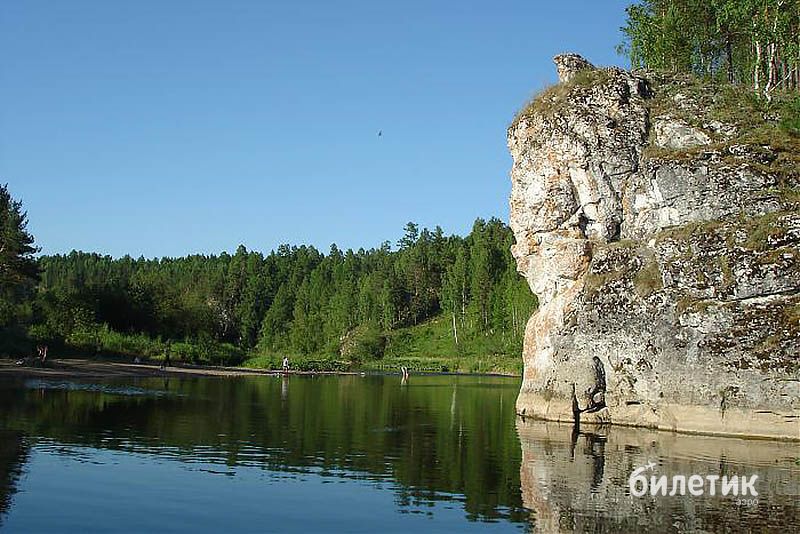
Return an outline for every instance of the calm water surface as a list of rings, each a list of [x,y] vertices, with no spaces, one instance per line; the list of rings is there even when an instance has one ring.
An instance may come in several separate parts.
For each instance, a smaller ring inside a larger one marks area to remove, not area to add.
[[[800,530],[800,452],[796,444],[689,436],[612,427],[575,429],[571,426],[518,420],[513,411],[519,381],[494,377],[415,376],[404,386],[396,376],[274,377],[116,380],[90,383],[72,381],[0,380],[0,528],[10,532],[47,531],[70,532],[103,531],[141,532],[296,531],[525,531],[660,532]],[[630,471],[653,460],[657,475],[757,475],[759,496],[745,501],[727,496],[631,497],[627,482]]]

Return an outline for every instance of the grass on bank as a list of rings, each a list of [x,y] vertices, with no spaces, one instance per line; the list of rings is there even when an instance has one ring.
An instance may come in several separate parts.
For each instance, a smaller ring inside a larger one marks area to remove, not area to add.
[[[376,372],[396,372],[405,366],[413,372],[442,372],[522,374],[521,345],[512,342],[507,334],[494,332],[488,335],[459,333],[459,345],[455,344],[451,321],[442,315],[422,324],[385,333],[374,330],[363,331],[361,342],[356,341],[346,357],[334,352],[308,355],[289,352],[248,353],[232,344],[219,342],[207,336],[189,340],[174,341],[169,344],[172,362],[179,364],[226,366],[237,366],[260,369],[281,369],[283,357],[288,356],[292,370],[319,372],[367,371]],[[35,354],[35,344],[48,343],[52,357],[93,357],[132,360],[138,357],[144,361],[161,362],[164,358],[168,341],[138,333],[123,333],[115,331],[104,325],[97,325],[68,334],[61,342],[52,342],[53,336],[34,327],[27,333],[20,331],[14,336],[1,336],[8,342],[0,343],[0,356],[18,358]]]
[[[158,362],[164,359],[167,347],[169,344],[171,359],[175,363],[199,365],[230,366],[240,365],[245,359],[245,352],[231,343],[221,343],[208,336],[201,336],[195,339],[170,342],[140,333],[125,333],[114,331],[106,325],[93,325],[70,333],[63,338],[45,330],[40,324],[31,328],[26,336],[19,336],[13,350],[5,350],[0,343],[0,355],[16,358],[35,354],[35,345],[47,344],[53,357],[96,357],[132,360],[137,357],[145,361],[153,361]]]
[[[355,351],[347,359],[337,354],[302,355],[287,353],[273,353],[254,356],[246,360],[242,366],[253,368],[280,369],[283,357],[287,356],[293,369],[308,371],[358,371],[395,372],[405,366],[413,372],[446,372],[522,374],[521,348],[503,342],[503,335],[472,336],[462,341],[460,346],[456,346],[449,321],[443,315],[422,324],[400,329],[384,334],[383,352],[379,354]],[[368,347],[375,346],[371,342]]]
[[[290,369],[294,370],[310,372],[343,372],[355,370],[350,361],[340,359],[336,356],[332,355],[307,355],[288,353],[273,353],[251,356],[242,363],[242,367],[255,369],[282,370],[282,362],[284,357],[289,357]]]

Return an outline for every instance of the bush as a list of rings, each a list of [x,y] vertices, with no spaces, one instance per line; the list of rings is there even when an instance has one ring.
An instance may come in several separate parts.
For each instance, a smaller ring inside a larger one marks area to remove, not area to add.
[[[153,357],[163,352],[162,344],[157,340],[155,340],[143,334],[125,334],[114,331],[104,325],[99,334],[100,350],[104,353],[110,353],[118,355],[132,356]]]
[[[386,336],[373,325],[362,325],[348,332],[342,341],[340,348],[340,355],[344,358],[356,362],[376,360],[383,358],[386,347]]]
[[[780,125],[783,130],[794,136],[800,136],[800,97],[795,97],[794,99],[783,105],[780,111],[781,118]]]
[[[69,332],[61,342],[57,334],[44,324],[32,326],[27,333],[33,342],[52,344],[61,349],[57,352],[75,354],[81,356],[101,355],[106,356],[140,357],[158,360],[163,360],[167,346],[165,342],[141,333],[123,333],[112,330],[108,325],[88,324]],[[231,366],[239,365],[244,359],[245,355],[241,349],[229,343],[220,343],[208,335],[202,335],[195,340],[174,342],[170,346],[172,361],[195,364]]]
[[[240,349],[231,344],[218,342],[209,337],[203,336],[192,342],[176,342],[171,344],[171,355],[173,359],[185,363],[204,365],[234,366],[241,363],[244,359],[244,352]]]

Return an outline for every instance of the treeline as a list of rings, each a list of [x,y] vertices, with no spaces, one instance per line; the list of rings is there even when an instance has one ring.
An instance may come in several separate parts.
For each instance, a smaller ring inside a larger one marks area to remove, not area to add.
[[[633,66],[678,72],[691,72],[701,76],[725,78],[732,83],[748,84],[768,98],[776,89],[796,91],[800,85],[800,3],[796,0],[644,0],[628,7],[626,25],[622,28],[627,41],[620,47],[629,57]]]
[[[182,258],[145,259],[119,258],[79,252],[39,258],[41,278],[32,307],[29,332],[33,339],[61,346],[106,352],[119,342],[118,353],[146,352],[155,339],[162,345],[169,339],[187,360],[229,363],[250,354],[340,355],[352,360],[381,358],[390,332],[446,314],[454,356],[475,338],[492,337],[509,353],[520,348],[525,322],[535,307],[535,298],[517,272],[509,250],[514,238],[507,225],[496,219],[477,219],[468,237],[446,236],[438,226],[433,232],[409,222],[396,248],[385,242],[380,248],[342,251],[333,244],[326,255],[311,246],[282,246],[265,256],[240,246],[234,255],[195,255]]]

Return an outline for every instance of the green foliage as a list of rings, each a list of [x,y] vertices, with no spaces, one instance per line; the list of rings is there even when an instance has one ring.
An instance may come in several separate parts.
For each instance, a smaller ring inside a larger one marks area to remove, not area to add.
[[[333,356],[311,356],[296,354],[286,354],[272,353],[253,356],[245,360],[242,364],[243,367],[256,369],[281,370],[284,356],[289,357],[289,366],[292,371],[311,372],[343,372],[352,370],[352,362],[341,360]]]
[[[26,335],[25,330],[18,325],[4,328],[0,332],[0,357],[11,357],[16,358],[25,355],[32,355],[34,352],[34,347],[32,342]]]
[[[786,101],[781,110],[780,114],[781,118],[780,123],[780,127],[786,132],[796,137],[800,137],[800,97],[796,97],[787,101]]]
[[[35,283],[38,278],[38,269],[33,255],[39,250],[34,246],[34,238],[27,230],[27,217],[20,202],[12,198],[6,185],[0,185],[0,330],[11,328],[20,323],[28,313],[26,305],[29,300]]]
[[[521,340],[521,327],[529,312],[531,296],[515,272],[509,249],[512,242],[511,232],[500,220],[477,220],[469,237],[445,236],[439,227],[432,232],[409,223],[396,251],[385,245],[378,249],[341,252],[334,244],[327,256],[310,247],[282,247],[265,257],[240,246],[235,255],[203,256],[155,260],[120,258],[73,252],[68,255],[42,257],[43,280],[34,307],[37,322],[30,332],[38,339],[94,351],[108,349],[127,354],[130,348],[102,343],[112,331],[155,339],[189,340],[191,349],[176,345],[177,357],[192,362],[236,359],[237,355],[216,356],[225,345],[258,354],[287,353],[330,357],[338,353],[349,332],[358,333],[346,358],[349,362],[381,358],[386,332],[423,323],[447,310],[464,337],[476,334]],[[141,354],[153,352],[142,345]]]
[[[451,329],[450,321],[445,315],[420,325],[394,330],[388,337],[384,357],[387,362],[407,358],[439,358],[450,359],[458,357],[463,348],[463,341],[460,347],[455,344]]]
[[[76,354],[88,355],[127,356],[132,357],[136,356],[151,357],[159,355],[162,351],[161,343],[142,334],[123,334],[109,329],[107,325],[87,325],[68,334],[64,341]]]
[[[235,366],[241,364],[245,359],[245,354],[241,349],[229,343],[221,343],[214,340],[207,335],[204,335],[197,339],[191,342],[181,342],[173,343],[170,348],[173,361],[192,364],[226,366]],[[157,359],[163,359],[163,349]]]
[[[386,344],[386,337],[374,324],[367,324],[356,328],[349,332],[345,335],[341,346],[340,353],[342,357],[352,361],[358,362],[381,359],[383,357]]]
[[[618,50],[628,56],[633,66],[676,72],[689,72],[708,78],[720,78],[732,83],[748,83],[768,97],[776,89],[797,90],[800,83],[800,43],[796,37],[800,32],[800,13],[795,2],[784,0],[642,0],[627,7],[627,23],[622,29],[626,39]]]
[[[438,316],[430,321],[414,326],[399,328],[384,334],[373,327],[359,328],[359,337],[364,335],[367,347],[376,345],[381,348],[372,351],[368,348],[343,351],[342,355],[327,354],[305,355],[294,353],[271,353],[252,357],[244,362],[245,367],[280,370],[284,356],[288,356],[292,370],[309,371],[336,371],[361,370],[383,372],[398,372],[402,366],[414,372],[445,372],[521,374],[522,362],[520,357],[521,341],[509,336],[504,337],[488,334],[467,335],[459,345],[455,346],[449,319],[444,316]],[[381,357],[369,357],[370,353],[380,353]]]
[[[35,321],[29,330],[31,337],[63,351],[161,357],[164,339],[172,339],[174,360],[190,363],[231,364],[251,355],[248,365],[274,365],[287,353],[305,369],[339,370],[382,358],[391,339],[396,349],[401,345],[392,334],[405,331],[416,335],[426,330],[412,328],[446,316],[440,342],[448,347],[434,353],[463,356],[480,345],[486,354],[518,354],[525,322],[535,306],[535,299],[517,273],[509,250],[514,239],[509,228],[499,220],[477,220],[468,237],[445,236],[440,227],[430,231],[409,222],[395,251],[387,243],[376,249],[341,252],[334,244],[326,256],[312,247],[280,247],[266,256],[240,246],[234,255],[150,259],[119,258],[77,252],[41,258],[42,282],[32,308]]]
[[[458,344],[455,344],[451,328],[451,318],[440,316],[424,324],[400,329],[389,334],[384,358],[377,364],[365,366],[368,368],[382,370],[397,370],[403,365],[415,371],[484,372],[492,372],[510,374],[520,374],[522,362],[520,357],[522,341],[520,336],[465,331]],[[528,299],[531,306],[526,313],[524,324],[533,311],[532,299]]]

